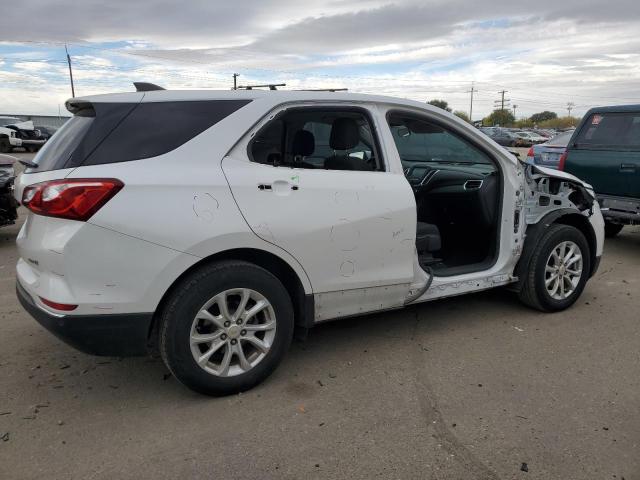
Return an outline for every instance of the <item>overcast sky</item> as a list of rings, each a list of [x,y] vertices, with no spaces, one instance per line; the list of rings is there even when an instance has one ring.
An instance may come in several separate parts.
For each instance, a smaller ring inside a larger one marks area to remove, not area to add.
[[[146,80],[171,88],[231,88],[233,72],[240,73],[239,83],[285,82],[288,88],[348,87],[351,91],[392,95],[423,101],[435,98],[446,99],[453,108],[469,112],[469,90],[475,81],[474,120],[490,113],[500,90],[505,90],[519,117],[547,109],[565,115],[567,101],[575,104],[574,113],[582,114],[589,106],[640,102],[640,0],[617,0],[590,2],[571,0],[508,1],[432,0],[413,1],[339,0],[312,2],[301,0],[252,0],[244,1],[188,0],[181,2],[160,0],[24,0],[3,10],[0,20],[0,114],[56,114],[70,94],[64,48],[66,42],[72,58],[77,95],[133,90],[132,81]]]

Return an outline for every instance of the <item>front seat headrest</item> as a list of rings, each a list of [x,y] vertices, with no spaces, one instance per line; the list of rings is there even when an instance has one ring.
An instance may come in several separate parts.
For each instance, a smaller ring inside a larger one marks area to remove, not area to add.
[[[330,136],[330,147],[335,150],[349,150],[357,146],[360,142],[360,137],[358,124],[354,119],[346,117],[342,117],[334,120],[332,126]]]
[[[292,148],[292,154],[295,156],[301,156],[305,157],[313,154],[315,150],[315,140],[314,135],[310,132],[306,130],[298,130],[294,136]]]

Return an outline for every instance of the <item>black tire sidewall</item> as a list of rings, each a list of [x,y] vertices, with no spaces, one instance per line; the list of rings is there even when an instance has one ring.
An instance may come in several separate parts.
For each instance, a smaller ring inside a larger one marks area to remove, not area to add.
[[[535,289],[538,300],[544,309],[548,311],[558,311],[566,309],[574,303],[580,297],[588,279],[591,266],[589,245],[584,235],[579,230],[574,227],[565,225],[553,225],[548,233],[543,237],[536,256],[536,263],[532,266],[535,270]],[[580,248],[583,262],[582,273],[579,284],[574,291],[568,298],[561,300],[552,298],[548,292],[545,285],[545,271],[548,258],[554,248],[564,241],[572,241]]]
[[[185,279],[183,287],[179,288],[168,302],[163,314],[161,330],[161,352],[167,366],[179,381],[195,391],[210,395],[225,395],[248,390],[262,381],[272,373],[286,353],[291,343],[294,325],[294,316],[290,298],[285,288],[275,276],[260,267],[244,262],[223,262],[195,272]],[[192,323],[198,310],[211,298],[218,293],[233,288],[247,288],[255,290],[267,298],[273,307],[277,323],[276,334],[272,347],[263,360],[248,372],[232,377],[218,377],[208,373],[197,364],[191,352],[189,339]]]

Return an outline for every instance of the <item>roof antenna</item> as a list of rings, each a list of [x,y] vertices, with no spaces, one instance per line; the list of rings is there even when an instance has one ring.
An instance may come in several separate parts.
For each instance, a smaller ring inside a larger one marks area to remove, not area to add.
[[[164,88],[159,86],[152,83],[144,82],[133,82],[137,92],[155,91],[158,90],[165,90]]]

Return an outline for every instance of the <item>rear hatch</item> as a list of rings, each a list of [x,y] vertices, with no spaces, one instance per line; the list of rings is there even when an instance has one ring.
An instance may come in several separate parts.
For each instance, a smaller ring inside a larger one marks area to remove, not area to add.
[[[614,111],[610,109],[598,110],[590,110],[569,143],[564,170],[590,183],[598,194],[615,196],[640,198],[640,107],[631,111],[628,106],[626,111]]]

